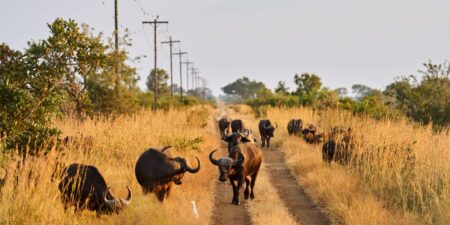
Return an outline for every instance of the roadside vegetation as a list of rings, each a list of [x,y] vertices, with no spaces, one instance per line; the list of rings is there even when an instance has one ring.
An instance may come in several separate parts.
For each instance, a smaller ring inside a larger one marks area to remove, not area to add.
[[[1,188],[0,197],[0,224],[151,224],[210,224],[210,220],[214,201],[214,191],[216,176],[216,170],[208,160],[208,155],[210,151],[220,145],[218,137],[215,133],[215,125],[211,116],[212,108],[198,106],[193,108],[161,110],[141,110],[133,114],[119,116],[113,119],[101,116],[93,119],[87,119],[81,122],[77,119],[68,118],[55,121],[55,127],[61,130],[64,135],[77,135],[82,134],[91,136],[94,141],[91,149],[84,149],[78,145],[69,146],[63,150],[57,152],[54,147],[47,155],[39,157],[29,156],[25,158],[15,154],[10,154],[2,164],[8,172],[5,185]],[[120,213],[97,218],[94,212],[84,211],[79,215],[74,214],[72,207],[65,213],[59,195],[58,184],[60,179],[52,177],[55,169],[60,169],[74,162],[77,162],[96,166],[105,178],[107,183],[112,189],[113,195],[124,198],[127,193],[125,185],[129,185],[133,192],[132,204]],[[169,198],[163,203],[159,202],[153,194],[143,195],[140,187],[135,178],[134,166],[140,154],[150,147],[161,148],[168,145],[173,145],[170,152],[173,156],[184,156],[193,167],[195,163],[195,155],[202,161],[201,169],[198,174],[186,174],[183,179],[183,185],[174,187]],[[195,201],[200,217],[196,218],[192,211],[191,201]]]
[[[307,190],[326,210],[331,216],[335,223],[350,224],[450,224],[450,185],[449,181],[450,173],[450,136],[447,130],[439,132],[433,131],[432,126],[420,126],[406,119],[394,120],[389,119],[375,120],[367,116],[354,116],[349,111],[335,110],[314,110],[310,108],[268,108],[266,117],[283,126],[276,131],[277,138],[283,141],[281,148],[286,154],[286,158],[291,167]],[[333,163],[329,166],[322,161],[322,145],[309,145],[300,137],[288,136],[285,126],[291,118],[301,118],[305,124],[315,124],[324,132],[330,131],[332,127],[338,126],[351,127],[356,141],[356,146],[353,152],[351,162],[344,166]]]

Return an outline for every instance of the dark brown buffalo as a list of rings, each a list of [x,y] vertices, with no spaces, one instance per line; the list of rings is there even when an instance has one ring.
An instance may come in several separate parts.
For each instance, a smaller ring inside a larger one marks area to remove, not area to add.
[[[322,157],[325,162],[329,163],[333,160],[340,164],[346,164],[350,161],[352,153],[354,146],[352,135],[351,128],[346,129],[335,127],[330,134],[330,140],[323,145],[322,152]]]
[[[163,152],[172,146],[166,146],[161,151],[151,148],[144,152],[139,158],[135,167],[135,172],[138,183],[140,184],[143,190],[144,194],[150,193],[154,193],[160,202],[169,196],[171,188],[174,184],[178,185],[182,184],[182,179],[186,171],[192,173],[196,173],[200,170],[201,164],[198,158],[196,157],[198,164],[197,168],[192,168],[188,166],[186,159],[179,157],[172,157],[163,153]]]
[[[262,144],[261,143],[262,148],[264,148],[266,143],[268,148],[270,145],[270,138],[274,137],[274,131],[276,128],[271,124],[270,120],[260,120],[259,125],[259,130],[261,138]]]
[[[223,140],[225,136],[223,135],[225,135],[225,131],[230,125],[230,121],[227,120],[229,119],[223,118],[218,121],[218,122],[221,138]]]
[[[287,128],[289,136],[290,135],[297,135],[301,133],[302,131],[303,125],[303,121],[300,119],[291,119],[288,124]]]
[[[232,120],[231,123],[231,129],[233,133],[237,132],[242,131],[245,129],[245,126],[242,120],[238,119],[236,120]]]
[[[233,195],[232,204],[236,205],[240,205],[239,194],[244,182],[247,184],[244,193],[245,200],[249,198],[253,199],[255,198],[254,191],[255,182],[262,162],[262,152],[255,143],[240,143],[237,147],[235,151],[233,151],[226,156],[216,160],[213,155],[217,150],[212,151],[209,156],[211,162],[218,167],[220,175],[218,180],[222,182],[230,181],[233,189]]]
[[[228,144],[228,151],[229,153],[234,150],[234,149],[239,143],[256,142],[255,138],[253,137],[253,133],[252,131],[248,129],[244,129],[243,131],[234,132],[230,134],[231,133],[227,132],[224,135],[224,142],[225,140]]]
[[[132,195],[130,188],[127,185],[128,193],[128,197],[125,199],[114,198],[108,188],[105,180],[96,167],[89,165],[78,164],[74,163],[65,169],[61,182],[59,184],[59,189],[61,193],[61,198],[65,211],[71,205],[75,206],[75,211],[78,212],[84,209],[97,212],[97,215],[103,214],[118,213],[130,203]]]

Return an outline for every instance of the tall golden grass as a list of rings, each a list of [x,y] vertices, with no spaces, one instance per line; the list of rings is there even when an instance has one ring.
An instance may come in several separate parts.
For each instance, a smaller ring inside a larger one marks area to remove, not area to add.
[[[312,195],[323,204],[335,222],[349,224],[450,224],[450,134],[446,131],[435,133],[430,126],[422,126],[403,120],[396,121],[386,120],[378,121],[365,117],[354,116],[347,112],[334,110],[322,111],[317,111],[307,108],[272,108],[268,110],[267,117],[283,126],[277,130],[276,138],[283,140],[282,148],[287,154],[288,162]],[[291,118],[300,118],[306,123],[316,124],[324,131],[328,131],[335,126],[352,127],[356,145],[352,160],[346,167],[335,164],[328,166],[321,161],[321,151],[322,145],[309,145],[297,137],[288,137],[286,126]]]
[[[125,115],[112,119],[101,117],[81,122],[70,119],[66,119],[54,122],[62,130],[64,135],[89,135],[93,137],[94,143],[93,148],[87,152],[80,149],[70,148],[62,152],[52,151],[47,156],[38,158],[28,157],[25,161],[17,156],[11,156],[6,161],[6,167],[8,171],[8,179],[5,185],[1,190],[0,201],[0,224],[154,224],[209,224],[213,206],[213,200],[215,173],[215,169],[208,161],[208,152],[219,144],[212,121],[211,108],[201,106],[182,111],[177,109],[154,111],[144,110],[132,115]],[[57,162],[67,165],[75,162],[95,165],[100,171],[116,197],[126,197],[126,190],[125,185],[129,185],[133,191],[133,197],[131,205],[118,214],[97,218],[94,212],[85,211],[80,215],[74,215],[72,210],[64,212],[59,196],[58,181],[51,181],[52,174]],[[198,156],[202,163],[202,169],[196,174],[187,173],[184,177],[182,185],[174,187],[169,198],[163,203],[158,202],[153,195],[143,195],[140,187],[135,178],[134,171],[134,166],[140,154],[150,147],[160,148],[167,145],[175,146],[170,150],[173,155],[183,156],[195,164],[194,156]],[[193,215],[191,201],[195,201],[200,215],[198,219]]]

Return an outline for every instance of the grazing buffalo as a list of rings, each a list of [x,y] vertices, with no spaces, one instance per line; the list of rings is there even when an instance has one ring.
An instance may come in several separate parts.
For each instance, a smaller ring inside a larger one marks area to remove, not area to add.
[[[330,135],[330,140],[323,145],[322,152],[322,157],[324,161],[330,163],[334,159],[337,163],[342,164],[346,164],[350,161],[354,145],[351,131],[351,127],[346,130],[339,128],[333,129]]]
[[[249,198],[254,199],[254,188],[256,180],[262,161],[262,151],[253,143],[240,143],[235,151],[230,152],[227,157],[223,157],[219,159],[215,159],[213,155],[217,150],[212,151],[209,156],[211,162],[218,167],[220,175],[218,181],[225,182],[229,179],[233,189],[233,195],[232,204],[236,205],[240,205],[239,194],[244,182],[247,184],[244,193],[245,200]]]
[[[323,145],[322,150],[322,158],[324,162],[329,163],[333,160],[335,154],[336,146],[336,142],[333,140],[329,140]]]
[[[245,126],[242,120],[238,119],[236,120],[232,120],[231,123],[231,129],[233,133],[236,132],[243,131],[245,128]]]
[[[198,164],[197,168],[191,168],[187,163],[186,159],[179,157],[171,157],[163,152],[172,146],[166,146],[161,151],[151,148],[144,152],[139,158],[135,167],[135,172],[138,183],[140,184],[143,190],[144,194],[150,193],[151,192],[155,194],[159,201],[162,201],[169,196],[171,188],[174,184],[178,185],[182,184],[182,179],[186,171],[192,173],[196,173],[200,170],[201,164],[198,158],[196,157]]]
[[[61,182],[59,184],[59,189],[61,193],[61,198],[65,211],[71,205],[75,206],[75,211],[78,212],[84,209],[97,212],[97,215],[103,214],[118,213],[130,203],[132,195],[130,188],[127,185],[128,193],[128,197],[125,199],[114,198],[110,192],[105,181],[105,180],[96,167],[89,165],[78,164],[74,163],[65,169]]]
[[[245,129],[242,131],[234,132],[230,134],[229,132],[227,133],[225,133],[224,142],[225,140],[228,144],[228,152],[230,153],[239,143],[256,142],[255,138],[253,137],[253,133],[251,130]]]
[[[262,147],[263,149],[266,143],[268,148],[270,145],[270,138],[273,137],[274,137],[274,131],[276,128],[271,124],[270,120],[260,120],[259,125],[259,130],[261,138],[262,143]]]
[[[289,136],[290,135],[296,135],[301,133],[302,131],[303,125],[303,121],[300,119],[291,119],[288,124],[287,128]]]
[[[225,118],[221,118],[223,119],[220,119],[218,123],[221,137],[222,141],[224,138],[225,131],[230,125],[230,121]]]

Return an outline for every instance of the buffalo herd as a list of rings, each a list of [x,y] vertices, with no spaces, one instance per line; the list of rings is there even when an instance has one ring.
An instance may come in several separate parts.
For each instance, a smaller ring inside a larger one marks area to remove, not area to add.
[[[245,182],[244,196],[246,200],[255,198],[254,189],[258,173],[262,163],[262,148],[269,148],[271,139],[278,125],[273,125],[271,121],[267,119],[260,120],[258,126],[261,139],[261,146],[258,145],[251,129],[247,129],[243,121],[239,119],[233,120],[223,118],[218,121],[218,126],[220,130],[220,138],[229,145],[226,155],[218,158],[214,156],[217,150],[210,152],[209,157],[210,162],[219,169],[219,182],[230,182],[233,192],[232,204],[240,205],[239,194]],[[95,166],[74,163],[63,169],[59,185],[61,200],[65,210],[70,206],[75,207],[75,212],[79,212],[85,209],[96,212],[98,216],[102,214],[118,213],[131,203],[132,191],[127,185],[128,194],[126,198],[118,198],[113,196],[104,178]],[[159,201],[163,202],[169,195],[173,185],[181,185],[186,172],[194,174],[199,172],[202,163],[196,156],[197,166],[192,168],[184,157],[172,157],[169,149],[171,145],[160,149],[150,148],[142,153],[135,164],[135,176],[144,194],[153,193]],[[322,157],[324,162],[329,163],[333,160],[344,165],[350,160],[352,150],[354,147],[351,128],[337,127],[333,128],[327,136],[328,140],[326,142],[324,132],[319,132],[316,126],[309,123],[306,127],[301,119],[291,119],[287,125],[288,135],[302,136],[307,143],[314,144],[324,143],[322,149]],[[63,144],[79,147],[92,147],[93,141],[91,137],[68,137],[63,140]],[[4,180],[0,179],[0,185],[4,185]]]

